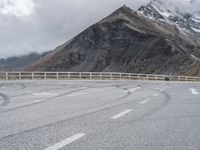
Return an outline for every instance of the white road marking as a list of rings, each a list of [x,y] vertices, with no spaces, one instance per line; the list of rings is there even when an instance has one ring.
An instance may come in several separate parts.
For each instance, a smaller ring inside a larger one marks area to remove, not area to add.
[[[58,150],[64,147],[65,146],[66,146],[72,143],[73,142],[74,142],[79,139],[86,135],[85,133],[81,133],[77,134],[66,139],[58,143],[56,143],[56,144],[45,149],[43,150]]]
[[[111,119],[117,119],[131,112],[132,110],[133,109],[128,109],[124,111],[119,113],[120,114],[117,114],[111,117]]]
[[[139,103],[142,104],[144,104],[148,102],[150,99],[151,98],[147,98],[143,101]]]
[[[133,92],[137,90],[141,89],[141,87],[135,87],[137,88],[133,88],[125,91],[126,92]]]
[[[56,94],[46,92],[43,92],[39,93],[35,93],[32,95],[39,96],[45,96],[54,95]]]
[[[46,101],[47,100],[40,100],[36,101],[31,102],[33,103],[38,103]]]
[[[68,95],[70,97],[72,97],[82,95],[87,94],[85,93],[77,93]]]
[[[140,104],[144,104],[148,102],[149,101],[145,100],[141,102],[140,103]]]
[[[189,90],[193,93],[191,94],[196,95],[200,94],[198,91],[197,93],[197,90],[192,88],[190,89]]]
[[[157,93],[152,96],[155,97],[159,95]]]

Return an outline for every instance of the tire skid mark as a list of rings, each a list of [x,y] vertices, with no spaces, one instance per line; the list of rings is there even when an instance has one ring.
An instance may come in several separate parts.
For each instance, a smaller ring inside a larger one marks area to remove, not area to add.
[[[10,101],[8,97],[9,96],[4,95],[6,94],[0,93],[0,97],[4,98],[3,99],[3,103],[1,104],[0,105],[1,106],[7,106],[8,105]]]
[[[16,89],[21,90],[25,89],[27,87],[22,83],[3,83],[5,84],[1,84],[0,87],[0,88],[4,86],[10,88],[14,88],[16,91]],[[22,87],[20,88],[16,87],[18,86]]]
[[[61,88],[56,88],[48,89],[37,91],[26,93],[16,95],[12,96],[11,97],[11,98],[23,96],[32,94],[40,92],[53,91],[54,90],[63,89],[63,87],[59,87]],[[75,88],[72,86],[70,87],[64,87],[67,88]]]
[[[87,113],[83,113],[83,114],[71,117],[60,121],[44,125],[45,126],[40,126],[32,129],[28,129],[21,132],[16,133],[2,137],[1,136],[0,140],[2,140],[6,138],[12,137],[17,135],[26,133],[37,130],[43,128],[51,126],[56,124],[66,122],[64,121],[75,119],[80,118],[87,115],[100,112],[104,110],[105,110],[115,107],[122,105],[127,104],[133,101],[126,101],[128,102],[124,102],[119,104],[115,104],[111,106],[108,106],[104,108],[100,109],[96,111],[92,111]],[[116,100],[118,101],[122,100],[126,98],[131,95],[131,92],[127,92],[126,95]],[[106,103],[105,103],[101,105],[99,105],[96,107],[88,108],[85,109],[94,109],[98,107],[101,106],[103,106],[107,104],[112,104],[113,102],[114,101]],[[125,88],[121,88],[120,85],[118,85],[114,87],[119,88],[123,90],[128,90]],[[73,111],[72,113],[74,113]],[[78,113],[77,111],[76,113]]]
[[[150,88],[146,88],[146,89],[150,89],[158,92],[164,95],[165,99],[160,105],[156,107],[144,114],[137,118],[131,120],[131,122],[134,122],[141,121],[148,117],[153,115],[155,113],[161,110],[167,106],[171,101],[171,96],[167,93],[165,91],[161,91],[157,89]]]
[[[82,89],[80,89],[68,92],[60,94],[61,95],[54,96],[50,98],[46,99],[45,99],[42,101],[35,103],[33,103],[21,106],[17,107],[4,110],[0,110],[0,114],[1,114],[15,110],[18,110],[19,109],[28,107],[39,104],[40,103],[42,103],[53,100],[53,99],[67,95],[77,92],[88,89],[86,88]]]
[[[5,84],[0,84],[0,88],[2,88],[4,85]]]

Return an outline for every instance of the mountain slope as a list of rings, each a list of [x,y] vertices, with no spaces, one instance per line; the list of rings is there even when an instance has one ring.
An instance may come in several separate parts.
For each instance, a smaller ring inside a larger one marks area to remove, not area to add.
[[[27,55],[17,56],[9,57],[5,59],[0,59],[0,71],[18,71],[23,69],[32,63],[46,55],[47,55],[48,52],[46,52],[41,54],[35,53],[31,53]]]
[[[175,25],[163,21],[159,21],[149,18],[140,11],[136,12],[125,6],[117,10],[109,16],[94,25],[93,25],[63,45],[59,47],[51,53],[29,66],[26,70],[37,71],[108,71],[125,72],[146,73],[177,74],[200,75],[199,61],[200,55],[199,49],[200,47],[195,34],[187,34],[183,32]]]

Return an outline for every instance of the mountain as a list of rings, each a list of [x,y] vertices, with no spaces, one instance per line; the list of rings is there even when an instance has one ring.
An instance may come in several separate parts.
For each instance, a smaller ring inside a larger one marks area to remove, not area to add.
[[[9,57],[5,59],[0,59],[0,71],[17,71],[22,70],[32,63],[36,61],[38,59],[46,55],[49,52],[46,52],[42,54],[35,53],[31,53],[27,55],[17,56]]]
[[[195,35],[199,36],[198,41],[200,37],[200,13],[196,13],[196,12],[192,14],[192,13],[185,11],[184,12],[184,8],[179,6],[179,7],[172,3],[174,2],[169,0],[162,1],[164,0],[153,0],[146,6],[142,6],[139,10],[140,14],[141,13],[148,18],[155,20],[155,21],[159,21],[168,23],[172,25],[176,25],[179,29],[180,30],[186,34],[191,36]],[[191,5],[192,8],[192,5],[197,1],[187,1],[190,3],[187,5]]]
[[[200,46],[198,28],[199,30],[199,23],[197,18],[194,19],[191,15],[179,13],[178,11],[172,11],[167,9],[164,3],[159,0],[153,0],[146,6],[142,6],[137,12],[125,6],[120,8],[107,17],[95,24],[91,26],[81,33],[69,41],[55,49],[54,51],[35,62],[28,67],[27,70],[36,71],[94,71],[105,72],[109,71],[116,72],[153,73],[166,74],[200,75]],[[197,30],[196,32],[193,28]]]

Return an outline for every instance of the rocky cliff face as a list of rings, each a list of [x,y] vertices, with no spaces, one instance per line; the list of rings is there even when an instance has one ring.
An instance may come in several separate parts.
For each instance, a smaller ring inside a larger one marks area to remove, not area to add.
[[[200,75],[200,44],[198,40],[198,36],[194,30],[191,32],[184,32],[178,24],[171,23],[166,19],[157,19],[162,18],[162,14],[155,10],[149,10],[151,3],[148,6],[140,8],[138,12],[136,12],[125,6],[120,8],[104,19],[84,31],[49,54],[35,62],[27,68],[27,70],[38,71],[102,71],[123,72],[146,73],[174,74],[195,75]]]

